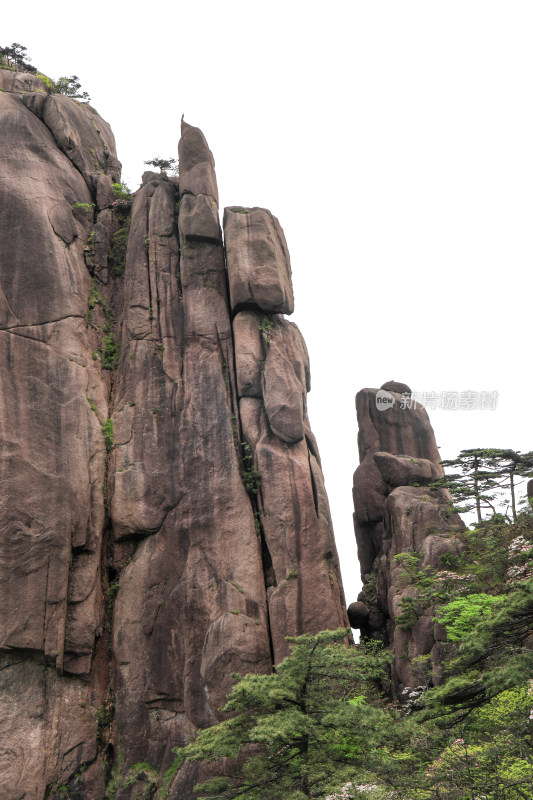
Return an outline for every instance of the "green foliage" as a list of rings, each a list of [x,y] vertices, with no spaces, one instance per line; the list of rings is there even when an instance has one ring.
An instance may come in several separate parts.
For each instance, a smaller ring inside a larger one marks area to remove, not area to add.
[[[34,74],[38,71],[29,63],[32,59],[27,56],[27,48],[21,44],[14,42],[10,46],[0,47],[0,56],[5,67],[21,72],[29,72]]]
[[[109,262],[115,275],[122,275],[125,269],[127,249],[129,230],[129,225],[125,225],[117,230],[112,237],[109,252]]]
[[[248,797],[257,800],[295,800],[306,797],[324,797],[327,791],[360,774],[372,760],[372,746],[384,741],[386,731],[392,748],[396,740],[395,733],[389,730],[392,712],[370,704],[369,699],[377,699],[374,681],[386,679],[389,657],[376,643],[349,648],[343,642],[348,632],[340,629],[291,639],[292,653],[276,669],[273,675],[249,675],[239,679],[231,692],[224,710],[234,715],[217,725],[199,732],[196,740],[186,747],[177,750],[176,769],[188,759],[215,762],[220,758],[240,760],[223,763],[222,773],[197,787],[204,797],[229,798]]]
[[[273,326],[273,322],[271,318],[267,316],[264,316],[260,325],[259,330],[267,346],[269,346],[271,339],[271,334]]]
[[[90,203],[76,202],[78,203],[74,203],[73,208],[92,213],[95,206],[95,204],[94,203]]]
[[[95,402],[93,398],[89,396],[87,396],[87,400],[90,406],[92,411],[97,415],[98,415],[98,409]]]
[[[123,782],[124,760],[124,750],[120,745],[118,748],[118,755],[117,760],[113,767],[112,772],[111,779],[106,787],[105,800],[116,800],[117,794],[121,787]]]
[[[68,800],[69,796],[69,790],[67,785],[61,785],[56,781],[50,784],[46,793],[46,798],[51,797],[55,799],[62,800]]]
[[[52,92],[55,90],[55,84],[53,80],[47,76],[37,71],[36,73],[36,77],[40,79]]]
[[[121,788],[125,789],[131,787],[137,782],[142,781],[148,784],[142,794],[135,796],[140,800],[144,798],[150,798],[153,796],[152,789],[157,786],[158,780],[158,771],[147,762],[141,762],[130,767],[124,779]]]
[[[96,739],[98,744],[101,744],[104,740],[106,731],[111,725],[114,717],[115,709],[115,705],[114,700],[110,699],[94,710],[95,717],[97,722],[97,730]]]
[[[448,641],[457,642],[464,640],[479,624],[483,625],[483,619],[490,611],[494,605],[501,604],[502,597],[484,594],[472,594],[453,601],[440,608],[438,612],[438,620],[446,626]]]
[[[403,567],[400,576],[410,586],[414,588],[412,593],[404,595],[399,604],[401,611],[395,620],[395,624],[402,629],[411,629],[416,622],[431,606],[440,601],[447,598],[448,592],[447,582],[443,578],[443,573],[437,571],[430,567],[420,567],[421,555],[415,551],[399,553],[394,557],[394,561]]]
[[[110,331],[113,321],[113,317],[111,311],[100,290],[97,282],[94,277],[91,282],[88,300],[88,312],[87,321],[90,326],[96,329],[99,329],[94,320],[94,313],[96,309],[100,309],[103,317],[103,323],[102,328],[104,332]]]
[[[120,587],[120,582],[117,580],[111,582],[106,592],[106,596],[109,598],[114,598],[118,592],[118,591]]]
[[[260,484],[260,475],[255,465],[251,447],[247,441],[241,442],[243,457],[243,468],[241,474],[242,481],[249,495],[255,498],[259,490]]]
[[[114,424],[112,418],[107,418],[105,422],[102,426],[102,432],[104,436],[106,451],[109,452],[113,449],[114,445]]]
[[[397,763],[390,765],[385,764],[381,774],[393,788],[390,798],[410,797],[414,800],[513,800],[533,799],[533,744],[530,720],[533,697],[529,684],[525,684],[523,675],[521,684],[509,689],[503,689],[493,698],[489,699],[482,705],[473,709],[461,720],[454,719],[453,727],[446,716],[430,723],[415,718],[405,750],[411,770],[407,770]],[[445,711],[433,697],[429,702],[433,710]]]
[[[85,101],[90,101],[90,96],[86,91],[81,92],[81,84],[77,75],[73,75],[69,77],[61,76],[55,83],[55,91],[65,95],[73,99],[79,99]]]
[[[497,513],[497,508],[505,508],[505,515],[510,505],[513,521],[517,519],[516,483],[518,478],[525,478],[533,475],[533,451],[525,454],[508,449],[482,448],[462,450],[457,458],[441,462],[446,467],[459,468],[460,471],[449,474],[432,484],[432,488],[445,487],[450,491],[461,513],[476,509],[478,523],[482,521],[483,514],[488,512],[492,515]]]
[[[177,171],[176,162],[175,158],[164,159],[159,157],[154,157],[153,159],[144,161],[145,164],[160,169],[161,173],[168,170],[175,172]]]
[[[105,369],[115,369],[118,367],[119,357],[119,344],[114,334],[111,332],[103,336],[102,342],[102,346],[100,351],[102,368]]]
[[[442,685],[417,693],[418,701],[401,711],[386,704],[375,686],[387,681],[388,654],[374,641],[350,649],[341,644],[343,630],[294,639],[292,654],[270,675],[250,675],[238,679],[224,709],[230,717],[210,729],[200,731],[195,741],[181,749],[158,798],[164,798],[176,772],[187,759],[212,763],[211,778],[196,789],[207,799],[296,800],[313,797],[407,800],[533,800],[533,690],[530,679],[533,674],[533,513],[524,512],[513,525],[498,515],[461,535],[464,551],[447,555],[441,570],[421,567],[421,556],[417,552],[401,553],[395,559],[402,568],[404,586],[412,587],[413,616],[434,605],[453,645]],[[428,653],[411,662],[424,685],[430,684],[431,658]]]
[[[132,200],[132,195],[130,190],[127,185],[123,182],[113,182],[112,186],[115,197],[118,201],[123,201],[129,204]]]
[[[449,679],[444,685],[433,690],[429,695],[430,709],[435,705],[445,707],[452,718],[458,718],[498,696],[502,691],[522,685],[525,676],[533,674],[533,652],[528,644],[528,638],[533,631],[533,579],[529,578],[516,585],[505,597],[495,598],[489,614],[485,614],[472,628],[468,629],[468,610],[462,620],[466,623],[462,626],[458,615],[451,620],[452,627],[455,620],[459,620],[456,630],[461,637],[456,655],[448,664]]]

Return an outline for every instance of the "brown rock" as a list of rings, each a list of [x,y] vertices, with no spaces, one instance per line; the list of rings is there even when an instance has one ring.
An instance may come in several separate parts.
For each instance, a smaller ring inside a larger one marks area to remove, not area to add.
[[[410,387],[405,384],[394,381],[389,381],[380,386],[381,390],[392,392],[402,395],[406,395],[411,396],[412,393]]]
[[[390,392],[396,403],[386,411],[379,410],[376,401],[377,389],[363,389],[356,395],[356,405],[359,428],[358,442],[360,459],[364,459],[368,453],[379,451],[427,459],[440,466],[440,457],[431,425],[426,410],[419,404],[407,404],[403,402],[401,394]]]
[[[184,194],[180,202],[180,234],[182,238],[182,242],[193,243],[198,241],[211,242],[215,244],[220,244],[222,239],[218,216],[218,209],[215,201],[211,196],[200,194],[201,195]]]
[[[70,98],[60,94],[48,95],[43,102],[39,97],[36,101],[31,94],[23,95],[23,101],[27,107],[41,119],[51,132],[59,149],[63,151],[83,176],[87,185],[92,191],[96,191],[96,174],[109,172],[116,181],[120,178],[119,162],[116,157],[116,149],[114,137],[110,127],[88,103],[75,103]],[[112,159],[111,164],[108,170],[108,159]]]
[[[398,696],[405,686],[411,687],[431,681],[434,668],[431,655],[435,644],[434,610],[422,599],[398,556],[404,553],[417,554],[420,570],[430,567],[437,571],[442,569],[442,557],[451,554],[458,555],[463,547],[455,535],[465,527],[453,508],[448,490],[427,487],[443,474],[433,433],[425,411],[420,405],[411,405],[406,399],[410,389],[405,385],[390,382],[378,390],[364,390],[357,395],[356,403],[360,428],[358,439],[361,463],[354,475],[355,528],[369,614],[368,621],[362,625],[362,634],[391,641],[395,658],[392,670],[394,689]],[[414,605],[414,617],[405,618],[406,603],[409,598]],[[390,402],[379,405],[380,392],[387,392]],[[401,614],[401,625],[396,623]]]
[[[262,397],[262,373],[264,369],[265,357],[265,346],[261,330],[262,315],[257,312],[244,311],[237,314],[233,322],[233,329],[235,340],[236,372],[237,380],[237,389],[239,397]]]
[[[178,150],[179,154],[180,174],[179,179],[180,197],[188,193],[195,195],[206,195],[214,200],[218,207],[218,191],[214,168],[215,162],[204,136],[200,129],[187,124],[182,119],[181,128],[181,137]]]
[[[306,395],[309,383],[309,360],[306,346],[296,325],[279,318],[264,318],[261,324],[262,334],[266,347],[266,353],[262,373],[262,385],[265,408],[271,429],[285,442],[294,443],[303,439],[305,434],[304,421],[306,413]]]
[[[427,485],[436,480],[440,477],[440,471],[434,463],[427,459],[420,458],[416,459],[410,456],[398,455],[377,452],[373,455],[384,482],[391,487],[395,487],[411,485]]]
[[[234,421],[233,349],[221,243],[212,235],[213,215],[195,212],[197,198],[187,195],[182,199],[176,228],[174,184],[164,179],[149,182],[138,192],[133,206],[125,278],[125,321],[114,416],[118,440],[111,463],[114,473],[112,512],[115,534],[121,539],[148,535],[122,573],[114,611],[114,652],[118,663],[117,720],[129,764],[147,760],[165,770],[172,762],[172,748],[192,735],[195,726],[203,727],[216,721],[234,671],[269,671],[271,663],[265,590],[260,547],[254,525],[253,511],[241,479]],[[184,173],[194,175],[187,143],[180,150]],[[159,297],[157,305],[148,308],[149,297]],[[184,241],[180,252],[177,241],[178,230]]]
[[[244,397],[240,402],[241,422],[245,438],[251,444],[260,479],[258,502],[263,542],[263,564],[272,571],[271,585],[268,589],[268,602],[275,663],[279,663],[289,652],[284,636],[335,628],[346,625],[345,605],[341,585],[338,560],[321,470],[304,440],[288,447],[272,432],[260,399]]]
[[[0,503],[0,634],[2,687],[0,772],[3,798],[44,797],[47,785],[57,781],[62,784],[84,763],[96,758],[96,721],[92,704],[99,697],[94,683],[86,683],[91,672],[96,638],[103,619],[101,564],[104,521],[105,448],[100,422],[90,404],[106,419],[108,392],[91,355],[92,347],[86,323],[90,278],[85,265],[84,250],[92,221],[72,213],[75,202],[91,203],[91,193],[79,172],[56,147],[50,131],[12,90],[0,93],[0,123],[2,130],[0,169],[0,322],[2,381],[0,387],[0,472],[3,488]]]
[[[96,205],[99,210],[107,208],[115,202],[115,196],[112,184],[112,179],[111,175],[97,174],[94,179],[94,183],[96,187]]]
[[[369,617],[369,610],[365,603],[357,601],[350,604],[348,608],[348,617],[351,627],[355,629],[366,627]]]
[[[378,389],[363,389],[356,395],[356,405],[359,428],[358,440],[360,464],[354,475],[354,496],[356,537],[360,554],[362,575],[368,573],[379,550],[380,533],[379,528],[383,518],[383,507],[388,491],[374,457],[377,452],[431,461],[434,466],[434,473],[438,478],[444,474],[434,436],[426,411],[421,405],[404,403],[400,394],[390,392],[395,403],[386,410],[379,410],[377,404]]]
[[[237,207],[231,207],[224,210],[224,231],[231,303],[233,312],[248,308],[256,308],[268,313],[292,314],[294,307],[290,261],[284,234],[278,221],[269,211],[259,208],[248,209]]]
[[[113,205],[112,183],[119,175],[111,130],[90,106],[37,91],[18,97],[24,79],[4,78],[13,89],[0,93],[0,324],[2,381],[0,385],[0,712],[2,800],[44,799],[53,784],[67,787],[73,797],[98,800],[106,793],[106,775],[125,776],[131,764],[150,762],[162,776],[174,760],[173,749],[219,718],[234,672],[267,672],[288,653],[285,636],[348,624],[317,446],[304,413],[309,379],[308,352],[297,328],[284,320],[245,312],[232,325],[212,155],[200,131],[185,124],[180,147],[180,182],[149,172],[130,207]],[[169,797],[189,800],[197,777],[196,766],[186,765],[175,778]],[[266,211],[265,253],[282,229]],[[146,774],[135,789],[121,790],[121,800],[153,791]],[[125,267],[116,255],[117,232],[127,244]],[[253,449],[243,450],[241,430]]]
[[[35,92],[46,95],[50,92],[49,87],[37,76],[27,72],[16,72],[9,70],[2,69],[0,72],[0,89],[7,93],[15,93],[21,95],[29,92],[33,93]]]

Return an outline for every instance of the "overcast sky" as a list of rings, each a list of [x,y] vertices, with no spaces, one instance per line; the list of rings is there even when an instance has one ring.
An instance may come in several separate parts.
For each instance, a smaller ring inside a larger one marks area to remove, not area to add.
[[[528,417],[532,394],[532,328],[533,46],[533,4],[529,2],[368,0],[364,2],[260,2],[156,0],[140,5],[93,0],[88,5],[69,2],[8,4],[2,10],[1,44],[23,43],[37,68],[54,78],[77,74],[97,110],[114,128],[124,178],[132,190],[138,187],[146,158],[177,156],[180,116],[203,130],[215,157],[221,204],[268,207],[281,221],[291,253],[296,303],[294,319],[304,334],[310,351],[313,386],[309,399],[311,421],[321,449],[348,603],[357,597],[359,572],[352,526],[351,476],[358,463],[354,395],[358,389],[396,379],[421,392],[499,392],[497,410],[429,411],[443,457],[453,457],[463,448],[489,446],[533,450],[533,429]]]

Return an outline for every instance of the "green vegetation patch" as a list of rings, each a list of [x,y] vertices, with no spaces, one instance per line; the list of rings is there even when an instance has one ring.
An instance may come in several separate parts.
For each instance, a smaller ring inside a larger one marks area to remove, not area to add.
[[[129,224],[126,224],[113,234],[109,251],[109,262],[114,274],[118,276],[122,275],[125,270],[128,239],[129,233]]]

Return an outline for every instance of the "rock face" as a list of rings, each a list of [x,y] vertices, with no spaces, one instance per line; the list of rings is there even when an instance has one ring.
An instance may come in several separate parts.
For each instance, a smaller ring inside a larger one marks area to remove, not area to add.
[[[291,314],[294,310],[294,305],[289,254],[283,231],[278,221],[267,209],[234,207],[224,209],[224,231],[228,264],[232,264],[228,271],[231,305],[234,312],[251,307],[270,313]]]
[[[460,546],[456,534],[465,527],[453,508],[448,490],[428,488],[430,484],[444,475],[433,432],[425,408],[411,400],[409,386],[391,381],[377,389],[363,389],[356,396],[360,464],[354,475],[354,521],[364,590],[347,611],[353,627],[360,628],[364,636],[378,638],[391,644],[394,655],[393,672],[394,692],[399,695],[405,687],[438,682],[442,660],[446,647],[441,626],[433,622],[434,607],[423,599],[409,574],[429,568],[442,571],[445,554],[457,553]]]
[[[342,587],[318,452],[306,414],[309,366],[306,346],[296,326],[280,316],[294,308],[288,251],[279,222],[265,209],[225,210],[225,261],[213,157],[200,130],[183,123],[179,147],[180,180],[149,172],[132,200],[115,188],[121,172],[110,127],[91,107],[51,93],[37,77],[0,70],[0,208],[0,296],[2,380],[0,384],[0,733],[1,800],[57,800],[65,787],[75,800],[102,800],[108,788],[118,800],[151,795],[174,760],[172,749],[217,720],[234,672],[267,672],[287,654],[286,636],[347,625]],[[187,800],[197,776],[189,766],[174,777],[169,797]]]

